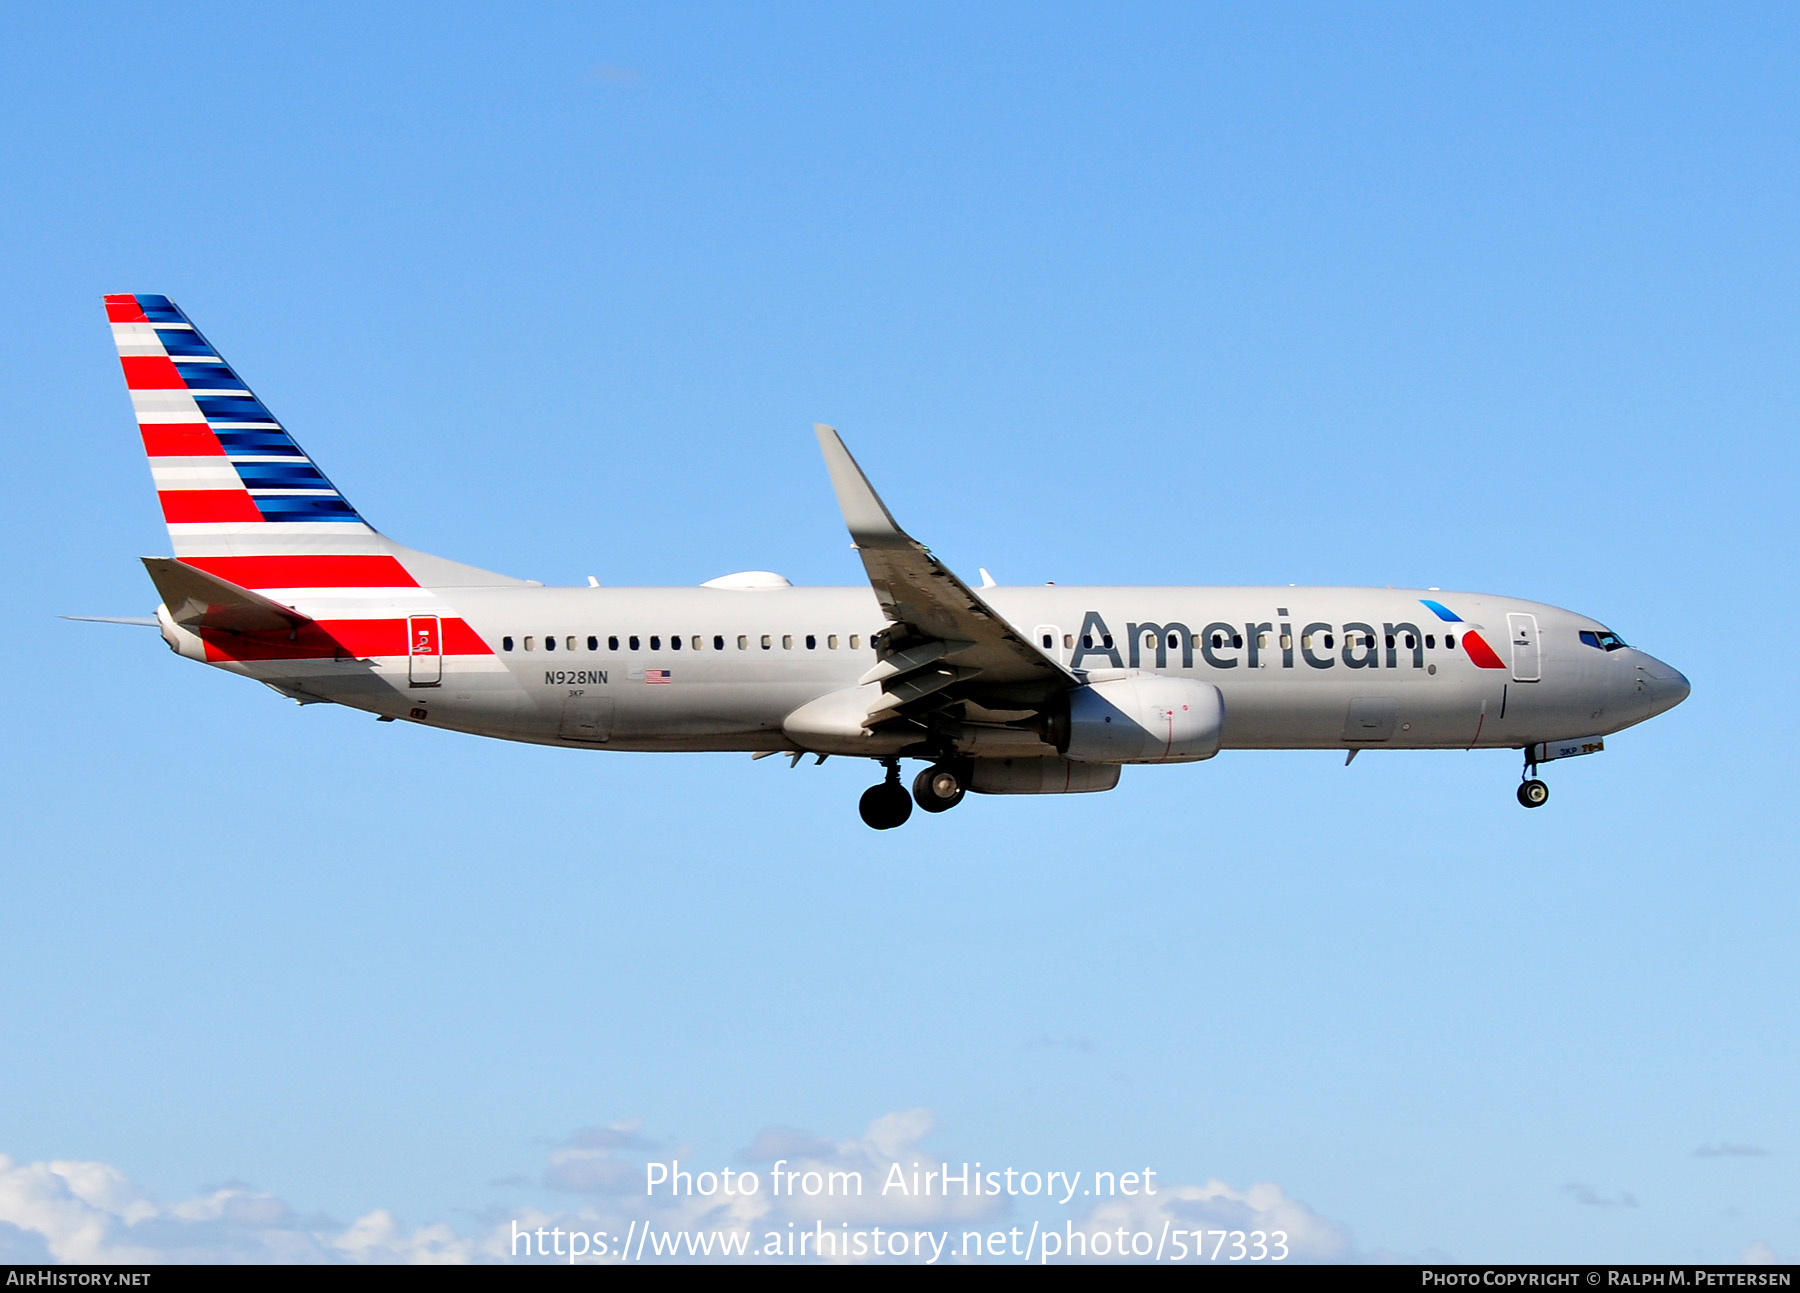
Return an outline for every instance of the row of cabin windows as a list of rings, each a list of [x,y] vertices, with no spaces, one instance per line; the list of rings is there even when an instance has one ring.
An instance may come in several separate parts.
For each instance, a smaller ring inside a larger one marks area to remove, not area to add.
[[[544,635],[540,644],[546,652],[562,649],[577,651],[582,640],[579,635]],[[1385,635],[1385,646],[1392,650],[1401,644],[1410,651],[1418,647],[1413,633]],[[1377,641],[1374,634],[1348,633],[1347,644],[1352,647],[1373,647]],[[1213,631],[1209,643],[1215,651],[1227,648],[1226,633]],[[685,641],[693,651],[705,650],[705,635],[694,634]],[[537,651],[541,639],[529,634],[522,641],[524,651]],[[682,635],[669,635],[667,648],[676,652],[684,648]],[[641,636],[630,635],[624,639],[631,652],[643,649]],[[760,650],[773,650],[774,634],[758,635]],[[726,635],[712,635],[711,644],[714,651],[726,651]],[[661,635],[648,635],[649,650],[660,651],[665,644]],[[587,635],[584,642],[589,653],[600,650],[598,635]],[[751,635],[736,635],[736,650],[750,650]],[[607,650],[615,652],[621,650],[621,637],[613,635],[606,637]],[[1257,649],[1266,651],[1271,643],[1269,632],[1257,634]],[[824,635],[827,650],[840,649],[839,634]],[[805,650],[819,649],[819,635],[804,635]],[[1181,648],[1180,633],[1168,633],[1166,646],[1171,649]],[[1244,643],[1242,634],[1229,634],[1229,647],[1242,650]],[[794,650],[795,635],[780,635],[782,650]],[[848,649],[861,650],[861,634],[848,634]],[[1335,650],[1335,634],[1321,634],[1324,650]],[[1278,642],[1281,650],[1292,650],[1292,634],[1281,634]],[[1112,650],[1114,642],[1112,634],[1103,634],[1097,648]],[[1083,634],[1083,649],[1097,650],[1094,634]],[[1041,646],[1054,650],[1054,634],[1041,634]],[[515,650],[515,638],[508,636],[501,639],[504,652]],[[1436,634],[1425,634],[1424,644],[1427,649],[1437,649]],[[1455,635],[1446,633],[1443,640],[1445,649],[1456,649]],[[1314,648],[1314,634],[1302,635],[1304,649]],[[1145,634],[1143,646],[1156,647],[1156,634]],[[1063,634],[1063,647],[1073,649],[1074,634]],[[1191,647],[1201,647],[1201,634],[1191,634]],[[1583,632],[1583,641],[1594,635]]]
[[[540,648],[548,652],[560,649],[577,651],[583,639],[578,635],[546,635],[541,638],[528,634],[522,638],[523,651],[534,651]],[[668,650],[679,651],[686,647],[695,651],[705,650],[707,638],[696,633],[684,639],[682,635],[670,635],[667,640]],[[630,635],[623,639],[630,651],[643,650],[643,637]],[[665,648],[662,635],[648,635],[648,649],[656,652]],[[726,651],[727,636],[713,635],[710,640],[713,651]],[[751,650],[752,635],[736,635],[736,650]],[[606,637],[606,650],[616,652],[621,649],[621,638],[615,634]],[[840,648],[840,637],[836,634],[824,635],[825,649],[836,650]],[[761,650],[773,650],[774,634],[761,634],[758,639]],[[600,639],[596,634],[585,637],[586,651],[600,651]],[[819,649],[819,635],[806,634],[803,647],[808,650]],[[848,638],[848,650],[861,650],[862,634],[850,634]],[[794,650],[795,635],[780,635],[781,648],[785,650]],[[505,636],[502,640],[503,651],[510,652],[515,649],[515,637]]]
[[[1347,635],[1347,646],[1375,646],[1375,634],[1352,633]],[[1209,639],[1213,650],[1225,650],[1227,634],[1215,631]],[[1414,633],[1398,634],[1399,644],[1410,650],[1418,648]],[[1257,635],[1257,648],[1262,651],[1269,648],[1270,633],[1262,632]],[[1234,633],[1229,636],[1229,647],[1242,650],[1244,643],[1243,635]],[[1167,634],[1167,647],[1173,649],[1181,647],[1180,633]],[[1292,634],[1281,634],[1279,641],[1280,649],[1291,650],[1293,643]],[[1322,634],[1322,644],[1325,650],[1335,649],[1335,634]],[[1096,650],[1095,635],[1084,634],[1082,640],[1084,650]],[[1107,633],[1101,636],[1099,649],[1113,649],[1113,636]],[[1436,634],[1426,634],[1423,641],[1427,649],[1437,649]],[[1143,645],[1151,649],[1157,645],[1155,634],[1145,633]],[[1052,634],[1043,634],[1040,639],[1044,648],[1051,649],[1055,641]],[[1455,650],[1456,643],[1454,634],[1446,634],[1443,640],[1446,649]],[[1386,648],[1397,647],[1397,635],[1389,634],[1384,636]],[[1314,646],[1314,635],[1307,634],[1302,637],[1303,646],[1309,650]],[[1074,634],[1064,634],[1064,648],[1073,648]],[[1201,647],[1201,634],[1192,634],[1190,645],[1195,648]]]

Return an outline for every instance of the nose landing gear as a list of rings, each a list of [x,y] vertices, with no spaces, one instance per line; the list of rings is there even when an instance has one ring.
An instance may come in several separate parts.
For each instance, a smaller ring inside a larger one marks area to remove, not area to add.
[[[859,812],[865,823],[872,828],[879,830],[893,829],[905,823],[911,815],[913,801],[900,782],[898,761],[887,761],[885,781],[864,792],[859,802]]]
[[[1549,788],[1545,782],[1537,778],[1537,762],[1532,758],[1533,747],[1525,747],[1525,765],[1522,774],[1523,780],[1517,791],[1518,802],[1525,808],[1535,808],[1543,806],[1549,798]]]

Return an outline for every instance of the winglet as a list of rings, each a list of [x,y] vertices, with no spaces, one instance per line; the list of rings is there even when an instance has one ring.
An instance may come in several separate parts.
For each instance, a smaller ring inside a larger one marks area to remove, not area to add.
[[[1048,693],[1074,682],[1067,669],[1034,646],[924,546],[900,528],[832,427],[814,424],[842,513],[885,618],[904,629],[899,642],[885,641],[878,649],[878,664],[892,663],[898,671],[885,671],[890,681],[947,655],[957,656],[954,668],[938,670],[931,688],[894,699],[896,707],[979,675],[988,684],[1024,683]],[[938,644],[923,647],[919,639]]]
[[[860,547],[910,547],[916,543],[895,521],[834,429],[824,424],[814,425],[841,511],[854,542]]]

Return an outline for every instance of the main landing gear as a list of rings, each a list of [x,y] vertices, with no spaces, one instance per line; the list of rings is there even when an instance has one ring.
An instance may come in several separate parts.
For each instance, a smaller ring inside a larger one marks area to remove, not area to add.
[[[901,783],[898,764],[898,760],[885,762],[886,776],[883,782],[865,791],[859,803],[859,811],[865,823],[876,830],[892,829],[905,823],[910,817],[914,802],[927,813],[939,813],[949,810],[962,801],[968,789],[969,771],[966,764],[952,761],[933,764],[918,774],[914,780],[910,797]]]
[[[1537,764],[1531,757],[1531,747],[1525,750],[1525,767],[1522,775],[1523,779],[1517,791],[1518,802],[1525,808],[1535,808],[1543,806],[1549,798],[1549,788],[1545,782],[1537,778]]]
[[[967,791],[968,773],[964,767],[948,763],[940,763],[928,767],[915,778],[913,785],[913,797],[921,809],[933,813],[944,812],[960,803]]]
[[[878,830],[892,829],[905,823],[912,813],[912,799],[900,783],[898,761],[887,761],[885,781],[863,792],[859,804],[860,815],[867,825]]]

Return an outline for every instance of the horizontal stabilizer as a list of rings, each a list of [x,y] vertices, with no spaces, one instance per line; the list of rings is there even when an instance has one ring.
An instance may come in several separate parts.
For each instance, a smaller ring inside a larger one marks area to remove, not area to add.
[[[175,558],[147,557],[141,559],[174,622],[190,630],[209,629],[242,633],[267,632],[288,632],[314,621],[307,616],[248,589],[212,575]]]
[[[69,621],[106,623],[111,624],[154,628],[159,626],[159,622],[153,617],[114,617],[65,615],[58,617]]]

